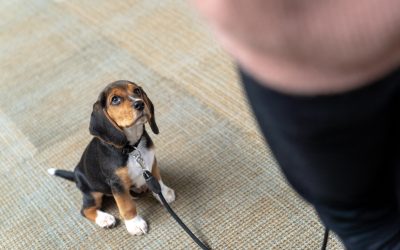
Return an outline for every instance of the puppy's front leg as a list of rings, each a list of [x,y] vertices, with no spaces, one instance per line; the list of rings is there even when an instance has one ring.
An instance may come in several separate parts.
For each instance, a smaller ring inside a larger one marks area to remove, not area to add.
[[[172,203],[175,199],[175,194],[174,190],[170,188],[164,184],[161,178],[160,170],[158,166],[156,158],[155,158],[153,163],[152,170],[152,175],[159,181],[161,188],[162,195],[163,195],[165,199],[168,203]],[[162,203],[158,195],[154,193],[153,192],[153,196],[162,204]]]
[[[120,180],[111,186],[113,195],[119,210],[119,212],[124,221],[128,232],[133,235],[141,235],[147,233],[148,228],[146,223],[137,213],[136,209],[136,205],[129,193],[130,181],[129,177],[127,174],[127,168],[125,168],[117,172],[118,177],[119,176]]]
[[[95,192],[92,192],[88,193],[84,193],[83,196],[83,204],[82,208],[81,213],[84,216],[88,219],[94,222],[101,227],[105,228],[109,228],[114,226],[116,222],[114,216],[111,215],[100,210],[102,201],[103,193]]]

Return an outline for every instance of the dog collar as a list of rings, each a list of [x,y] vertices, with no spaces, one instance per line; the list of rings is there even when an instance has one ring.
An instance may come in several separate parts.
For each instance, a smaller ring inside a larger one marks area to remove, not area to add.
[[[128,154],[132,153],[135,149],[136,150],[142,138],[141,136],[140,138],[134,145],[130,145],[129,142],[121,149],[122,154]]]

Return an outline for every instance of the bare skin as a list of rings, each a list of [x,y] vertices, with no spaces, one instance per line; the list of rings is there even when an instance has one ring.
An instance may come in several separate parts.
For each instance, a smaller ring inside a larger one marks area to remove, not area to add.
[[[397,68],[400,64],[400,0],[328,0],[324,1],[302,0],[192,0],[197,9],[209,23],[215,34],[225,49],[238,61],[241,66],[264,84],[281,91],[289,93],[306,95],[339,93],[360,87],[365,85]]]

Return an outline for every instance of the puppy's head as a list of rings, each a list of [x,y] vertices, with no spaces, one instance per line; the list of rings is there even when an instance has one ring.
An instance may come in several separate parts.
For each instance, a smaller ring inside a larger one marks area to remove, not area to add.
[[[134,83],[127,81],[117,81],[110,84],[101,92],[97,101],[93,106],[93,111],[91,115],[90,126],[90,133],[95,136],[99,137],[103,140],[116,146],[121,147],[127,143],[127,139],[123,131],[124,128],[128,128],[132,126],[141,126],[147,122],[149,122],[151,128],[154,133],[158,135],[159,131],[154,116],[154,107],[151,101],[147,96],[143,89]]]

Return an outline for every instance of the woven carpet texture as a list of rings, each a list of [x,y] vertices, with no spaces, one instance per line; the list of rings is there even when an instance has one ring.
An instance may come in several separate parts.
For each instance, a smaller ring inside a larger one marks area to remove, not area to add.
[[[145,89],[155,106],[157,123],[160,129],[160,135],[151,134],[157,148],[157,155],[164,182],[175,190],[177,197],[172,207],[193,232],[213,249],[320,249],[324,231],[313,209],[296,195],[287,184],[260,133],[250,110],[239,81],[233,61],[216,43],[201,19],[186,1],[163,0],[119,1],[38,0],[32,1],[9,0],[0,2],[0,127],[0,222],[0,249],[197,249],[197,247],[160,204],[150,194],[137,200],[139,214],[149,223],[149,233],[143,236],[130,236],[121,222],[115,229],[102,229],[80,216],[82,197],[74,183],[47,175],[46,169],[53,167],[70,170],[74,168],[91,137],[88,128],[92,105],[106,84],[119,79],[127,79],[138,83]],[[111,198],[105,201],[105,211],[119,217],[115,202]],[[334,234],[329,241],[329,249],[344,249]]]

